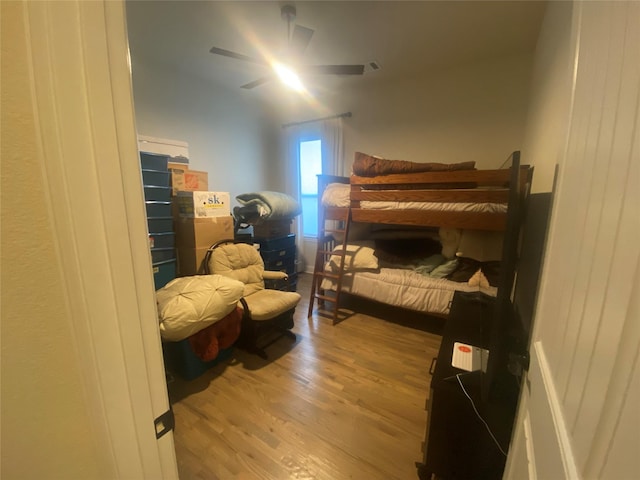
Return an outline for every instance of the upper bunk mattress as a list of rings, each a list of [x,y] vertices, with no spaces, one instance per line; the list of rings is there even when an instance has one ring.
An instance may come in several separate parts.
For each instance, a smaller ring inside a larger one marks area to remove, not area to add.
[[[455,202],[399,202],[377,201],[360,201],[360,207],[364,209],[391,210],[416,210],[470,212],[478,213],[482,212],[495,213],[503,213],[507,212],[507,203],[477,203]],[[322,204],[326,207],[335,207],[346,208],[350,206],[350,195],[351,187],[349,184],[337,183],[330,183],[325,189],[322,196]]]

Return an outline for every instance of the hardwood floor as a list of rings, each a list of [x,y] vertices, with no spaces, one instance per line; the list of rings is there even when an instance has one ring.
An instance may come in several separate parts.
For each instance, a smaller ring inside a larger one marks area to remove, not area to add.
[[[306,319],[311,275],[302,273],[297,286],[302,299],[296,311],[296,341],[283,337],[267,349],[268,361],[235,349],[233,358],[214,367],[195,380],[185,381],[177,378],[168,385],[176,420],[175,441],[179,472],[181,479],[366,479],[417,479],[415,462],[421,461],[426,419],[425,403],[428,395],[430,362],[439,349],[441,320],[422,320],[423,329],[412,328],[404,324],[382,319],[380,312],[390,319],[409,316],[374,306],[373,312],[355,314],[333,327],[329,319],[315,314],[312,320]]]

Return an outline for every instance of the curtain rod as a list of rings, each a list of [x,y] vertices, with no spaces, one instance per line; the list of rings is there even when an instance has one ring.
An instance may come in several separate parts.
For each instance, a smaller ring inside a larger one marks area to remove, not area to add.
[[[285,124],[282,125],[282,128],[285,128],[293,126],[316,122],[319,121],[331,119],[336,118],[340,118],[351,117],[353,113],[349,112],[329,116],[315,119],[289,123]]]

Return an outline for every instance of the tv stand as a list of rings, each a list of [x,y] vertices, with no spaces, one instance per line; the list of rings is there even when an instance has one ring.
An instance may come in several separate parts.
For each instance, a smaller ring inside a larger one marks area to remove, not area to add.
[[[451,361],[454,342],[461,342],[485,348],[489,347],[491,321],[496,299],[475,293],[455,292],[449,316],[445,324],[442,341],[438,356],[431,369],[432,377],[427,409],[428,415],[424,447],[424,462],[417,465],[420,480],[431,479],[432,475],[446,479],[502,479],[515,412],[519,388],[515,377],[509,375],[497,377],[491,396],[485,401],[481,392],[483,372],[468,372],[452,367]],[[473,401],[478,412],[490,427],[498,446],[477,414],[460,383]]]

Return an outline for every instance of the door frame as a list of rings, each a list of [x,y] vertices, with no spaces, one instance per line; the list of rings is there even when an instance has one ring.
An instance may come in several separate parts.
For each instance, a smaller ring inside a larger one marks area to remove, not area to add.
[[[637,290],[640,282],[639,212],[640,196],[637,189],[640,144],[637,129],[640,107],[640,72],[638,68],[640,7],[634,2],[575,2],[572,7],[571,43],[573,64],[571,83],[563,93],[571,98],[565,131],[557,132],[563,137],[558,153],[560,161],[538,299],[536,305],[530,367],[524,383],[509,456],[505,470],[504,479],[545,478],[624,478],[634,474],[637,445],[637,406],[640,395],[637,379],[639,337]]]
[[[172,431],[157,440],[154,420],[169,409],[169,404],[158,324],[137,143],[124,3],[120,1],[91,1],[74,0],[65,2],[24,2],[29,60],[31,68],[33,102],[40,161],[49,211],[70,315],[69,326],[73,333],[94,430],[99,442],[108,453],[119,478],[178,478]]]

